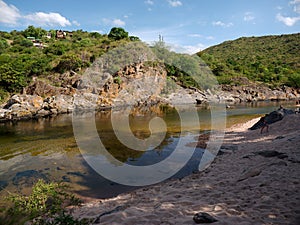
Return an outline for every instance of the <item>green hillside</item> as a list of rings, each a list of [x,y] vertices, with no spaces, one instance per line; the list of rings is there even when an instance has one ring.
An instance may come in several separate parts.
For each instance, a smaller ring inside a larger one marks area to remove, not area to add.
[[[32,80],[34,76],[43,79],[72,70],[80,74],[93,63],[95,59],[111,49],[123,43],[140,40],[133,36],[129,36],[127,32],[122,28],[112,28],[109,34],[100,34],[96,32],[88,32],[80,30],[72,31],[51,30],[47,31],[41,28],[30,26],[22,31],[18,31],[14,30],[10,32],[0,31],[0,103],[4,101],[10,94],[18,92],[28,85]],[[53,85],[60,85],[58,83]]]
[[[210,67],[220,83],[233,84],[235,83],[236,77],[246,77],[251,80],[264,82],[274,86],[285,84],[294,87],[300,87],[300,33],[295,34],[275,36],[251,37],[245,37],[232,41],[227,41],[221,44],[209,48],[197,53]]]

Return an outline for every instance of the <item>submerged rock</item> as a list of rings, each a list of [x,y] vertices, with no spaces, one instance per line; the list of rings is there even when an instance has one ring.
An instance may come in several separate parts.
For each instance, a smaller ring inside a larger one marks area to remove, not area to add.
[[[8,186],[8,182],[4,181],[1,181],[0,179],[0,191]]]
[[[36,183],[39,179],[44,179],[42,180],[48,181],[48,179],[45,174],[42,173],[36,170],[27,170],[25,171],[19,172],[14,176],[12,180],[13,184],[20,187],[21,186],[30,187]]]

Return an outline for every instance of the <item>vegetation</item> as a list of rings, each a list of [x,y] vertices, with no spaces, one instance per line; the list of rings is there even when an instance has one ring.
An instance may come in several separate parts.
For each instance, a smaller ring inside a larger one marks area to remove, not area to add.
[[[167,76],[181,86],[185,88],[191,88],[206,89],[211,87],[217,83],[215,78],[207,66],[200,66],[204,64],[201,59],[196,56],[192,56],[185,54],[180,54],[170,51],[163,41],[158,41],[152,48],[158,59],[164,62],[165,67],[167,72]]]
[[[197,53],[208,65],[210,67],[220,83],[234,83],[236,77],[246,77],[251,80],[264,82],[274,86],[285,84],[286,85],[299,88],[300,86],[300,33],[287,35],[240,38],[233,41],[227,41],[219,45],[214,46]]]
[[[57,37],[55,29],[47,31],[38,27],[30,26],[22,32],[14,30],[10,32],[0,31],[0,103],[6,100],[9,95],[20,91],[30,83],[34,77],[46,79],[58,73],[63,73],[71,70],[80,74],[95,61],[94,60],[108,51],[124,44],[133,43],[137,49],[126,54],[126,61],[140,57],[140,46],[135,44],[140,41],[138,37],[131,36],[122,28],[116,27],[112,28],[108,35],[80,30],[65,33],[63,37]],[[264,82],[274,86],[285,84],[294,87],[300,87],[300,33],[296,34],[275,36],[240,38],[234,41],[228,41],[200,52],[197,55],[206,62],[220,83],[235,84],[236,77],[246,77],[251,80]],[[161,39],[152,48],[158,58],[164,62],[169,78],[184,87],[194,87],[205,89],[214,83],[214,79],[199,58],[171,52]],[[116,84],[121,82],[120,78],[115,78]],[[113,60],[122,60],[114,56]],[[118,68],[110,68],[114,71]]]
[[[41,224],[67,224],[65,225],[74,224],[87,224],[87,221],[80,221],[75,219],[70,215],[65,213],[64,207],[71,205],[78,205],[81,201],[73,195],[66,192],[67,187],[61,183],[57,183],[53,182],[49,183],[45,183],[43,180],[39,180],[34,186],[30,195],[26,196],[14,194],[10,194],[8,198],[13,204],[0,218],[0,224],[22,224],[29,220],[34,219],[36,225]]]
[[[96,32],[88,32],[80,30],[69,32],[65,32],[64,36],[60,38],[56,37],[56,30],[47,31],[38,27],[29,26],[28,28],[22,31],[0,32],[0,103],[4,100],[9,93],[19,92],[24,87],[30,83],[33,77],[45,77],[57,73],[63,73],[72,70],[80,73],[92,63],[96,58],[100,56],[108,50],[126,42],[139,41],[137,37],[131,36],[122,28],[112,28],[109,35],[103,35]],[[34,43],[43,43],[39,46],[34,46]]]

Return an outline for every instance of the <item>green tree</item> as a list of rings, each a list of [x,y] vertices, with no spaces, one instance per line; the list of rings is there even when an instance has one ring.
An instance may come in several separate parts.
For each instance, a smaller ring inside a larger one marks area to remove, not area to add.
[[[110,31],[108,35],[109,38],[116,40],[122,40],[120,39],[128,38],[128,32],[126,32],[123,28],[117,27],[113,27]]]
[[[46,48],[44,49],[44,53],[48,55],[49,54],[51,54],[59,56],[64,54],[70,50],[71,50],[71,43],[66,41],[58,41],[50,45]]]
[[[3,51],[9,47],[9,44],[8,44],[6,39],[2,38],[0,38],[0,54],[3,52],[5,52]]]
[[[83,65],[82,61],[79,57],[78,55],[72,54],[67,54],[69,55],[64,55],[61,59],[58,64],[55,68],[55,72],[56,71],[60,73],[63,73],[70,70],[75,70],[79,69]]]
[[[36,28],[33,26],[27,26],[29,27],[22,32],[24,37],[26,38],[29,37],[33,37],[37,39],[39,39],[43,37],[43,36],[47,34],[47,31],[41,28],[40,27]]]
[[[129,36],[129,39],[132,41],[140,41],[139,37],[133,36]]]
[[[288,81],[286,83],[287,85],[292,86],[298,88],[300,88],[300,73],[293,73],[295,74],[291,74],[288,78]]]
[[[0,86],[4,88],[8,91],[11,92],[17,91],[21,88],[25,86],[26,86],[27,82],[25,75],[23,73],[16,70],[15,70],[13,65],[9,63],[5,64],[0,66]]]

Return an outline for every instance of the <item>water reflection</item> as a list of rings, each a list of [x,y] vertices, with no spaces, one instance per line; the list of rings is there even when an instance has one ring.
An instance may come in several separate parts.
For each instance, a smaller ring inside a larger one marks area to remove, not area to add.
[[[84,161],[74,138],[71,115],[62,115],[55,118],[50,118],[28,121],[20,121],[16,123],[0,123],[0,186],[12,192],[22,191],[22,189],[13,184],[13,180],[19,172],[33,170],[33,174],[42,174],[37,177],[46,177],[50,180],[69,182],[74,191],[85,196],[98,197],[108,197],[124,191],[132,189],[131,187],[123,186],[107,180],[99,175]],[[137,138],[144,139],[150,136],[149,121],[155,116],[162,117],[167,126],[166,136],[160,145],[156,148],[150,151],[136,151],[122,145],[112,130],[111,117],[111,111],[100,112],[95,115],[96,125],[101,140],[107,149],[115,158],[121,162],[137,166],[146,165],[150,165],[161,161],[171,154],[178,142],[180,127],[180,120],[178,114],[174,108],[155,107],[150,111],[133,109],[129,122],[132,132]],[[276,109],[281,103],[286,107],[290,107],[289,103],[270,102],[268,103],[246,104],[236,105],[227,110],[227,118],[228,126],[246,119],[258,116],[269,112]],[[200,125],[190,128],[189,133],[210,130],[210,111],[205,109],[199,108],[198,110]],[[201,150],[199,149],[192,158],[184,169],[179,172],[178,176],[182,176],[192,172],[195,168],[191,165],[195,164],[201,156]],[[0,195],[5,196],[6,192],[0,190]],[[184,112],[189,113],[189,107],[186,107]]]

